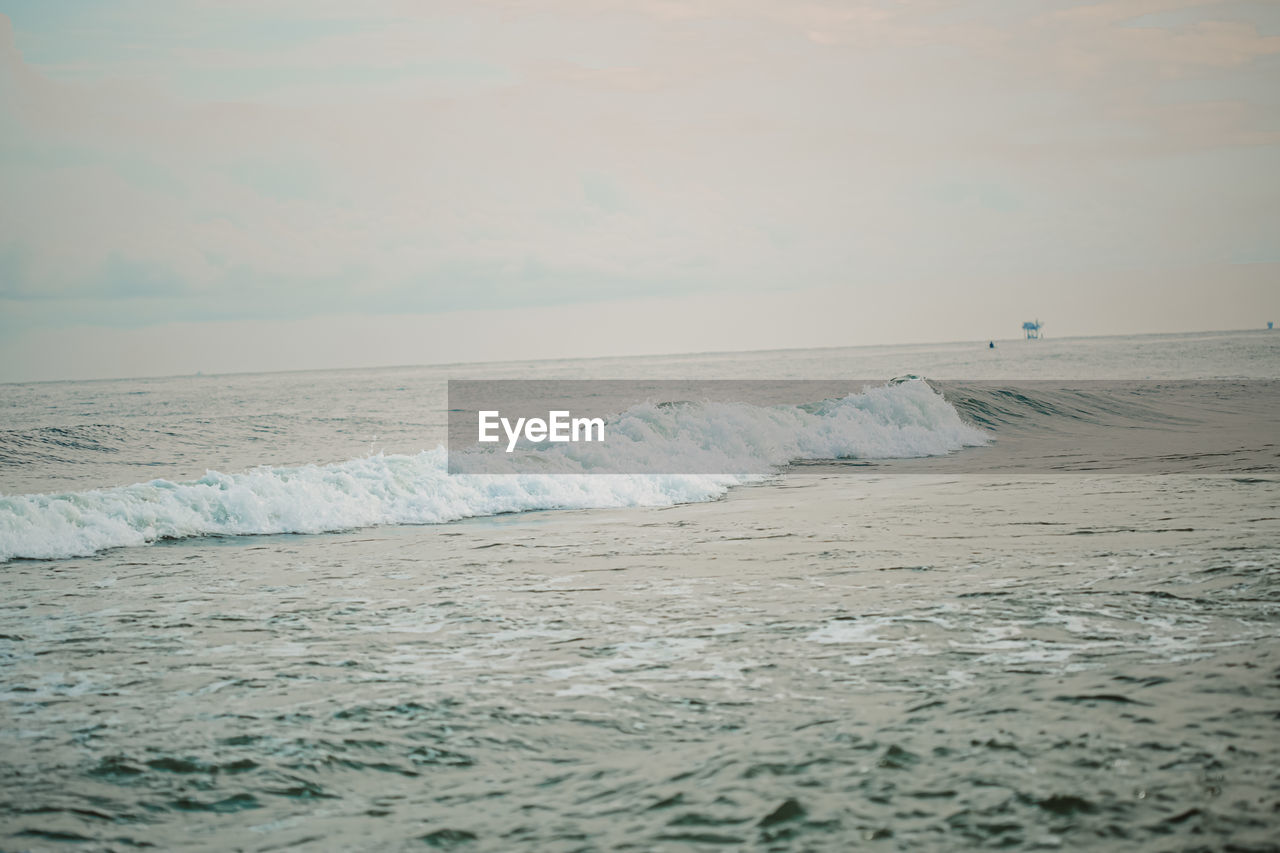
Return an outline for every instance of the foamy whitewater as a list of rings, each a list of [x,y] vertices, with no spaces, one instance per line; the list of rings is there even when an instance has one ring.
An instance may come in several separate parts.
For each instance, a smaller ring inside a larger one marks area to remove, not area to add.
[[[590,475],[605,451],[615,460],[647,455],[653,435],[678,436],[671,467],[722,465],[734,471],[746,461],[776,466],[799,459],[877,459],[936,455],[986,442],[984,434],[961,421],[957,411],[920,379],[877,388],[809,408],[796,406],[763,407],[726,403],[681,406],[639,405],[610,422],[610,434],[620,437],[607,450],[576,444],[558,445],[546,451],[550,474],[448,475],[444,447],[412,455],[378,454],[334,464],[283,468],[261,467],[233,475],[211,471],[195,482],[174,483],[163,479],[128,486],[52,495],[0,496],[0,561],[16,558],[58,558],[87,555],[104,549],[193,536],[324,532],[388,524],[426,524],[529,510],[659,506],[712,499],[753,478],[727,475]]]
[[[0,386],[0,850],[442,850],[501,853],[895,850],[1276,850],[1280,829],[1280,468],[1280,334],[1262,331],[726,354]],[[765,471],[764,476],[604,476],[596,444],[537,449],[542,474],[448,476],[444,454],[447,379],[845,379],[909,374],[930,382],[876,383],[793,407],[657,401],[617,413],[608,426],[640,463],[654,435],[676,440],[683,462]]]

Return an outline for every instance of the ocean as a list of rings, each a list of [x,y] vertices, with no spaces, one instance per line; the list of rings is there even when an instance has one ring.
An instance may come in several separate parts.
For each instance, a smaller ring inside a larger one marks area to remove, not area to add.
[[[1280,335],[1263,331],[809,350],[0,385],[0,850],[327,850],[606,851],[1071,849],[1280,850]],[[704,450],[737,441],[769,468],[765,475],[647,474],[566,474],[449,475],[446,382],[459,379],[838,380],[868,377],[839,406],[767,413],[652,406],[632,415],[655,429],[675,423]]]

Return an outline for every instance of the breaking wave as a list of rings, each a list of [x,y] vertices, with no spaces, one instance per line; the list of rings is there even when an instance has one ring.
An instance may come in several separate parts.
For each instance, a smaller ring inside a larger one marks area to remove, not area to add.
[[[89,555],[105,549],[196,536],[327,532],[378,525],[443,523],[464,518],[534,510],[660,506],[715,499],[733,486],[761,479],[749,474],[592,474],[593,469],[619,470],[614,458],[606,465],[602,453],[654,453],[651,437],[662,436],[663,453],[678,452],[676,467],[708,470],[723,461],[724,470],[741,470],[744,460],[760,468],[801,460],[849,458],[878,459],[932,456],[986,443],[986,434],[964,422],[957,411],[924,381],[915,380],[871,388],[843,398],[799,406],[764,407],[729,403],[642,404],[610,420],[611,447],[585,444],[556,445],[546,451],[546,474],[449,474],[443,447],[411,455],[373,455],[332,464],[257,468],[233,475],[211,471],[196,481],[177,483],[165,480],[62,494],[0,496],[0,562],[16,558],[50,559]]]

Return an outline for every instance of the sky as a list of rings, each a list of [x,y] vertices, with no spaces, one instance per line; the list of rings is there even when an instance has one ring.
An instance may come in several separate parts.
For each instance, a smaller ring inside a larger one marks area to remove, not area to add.
[[[1280,317],[1280,2],[987,0],[525,0],[216,0],[0,0],[0,381],[1010,338],[1037,316],[1055,336],[1260,327]]]

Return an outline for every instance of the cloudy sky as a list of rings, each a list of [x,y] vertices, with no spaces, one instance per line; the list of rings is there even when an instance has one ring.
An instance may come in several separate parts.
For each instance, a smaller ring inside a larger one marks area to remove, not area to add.
[[[1280,2],[988,0],[465,0],[254,0],[0,0],[0,380],[127,375],[1012,337],[1037,314],[1056,335],[1257,327],[1280,318]]]

